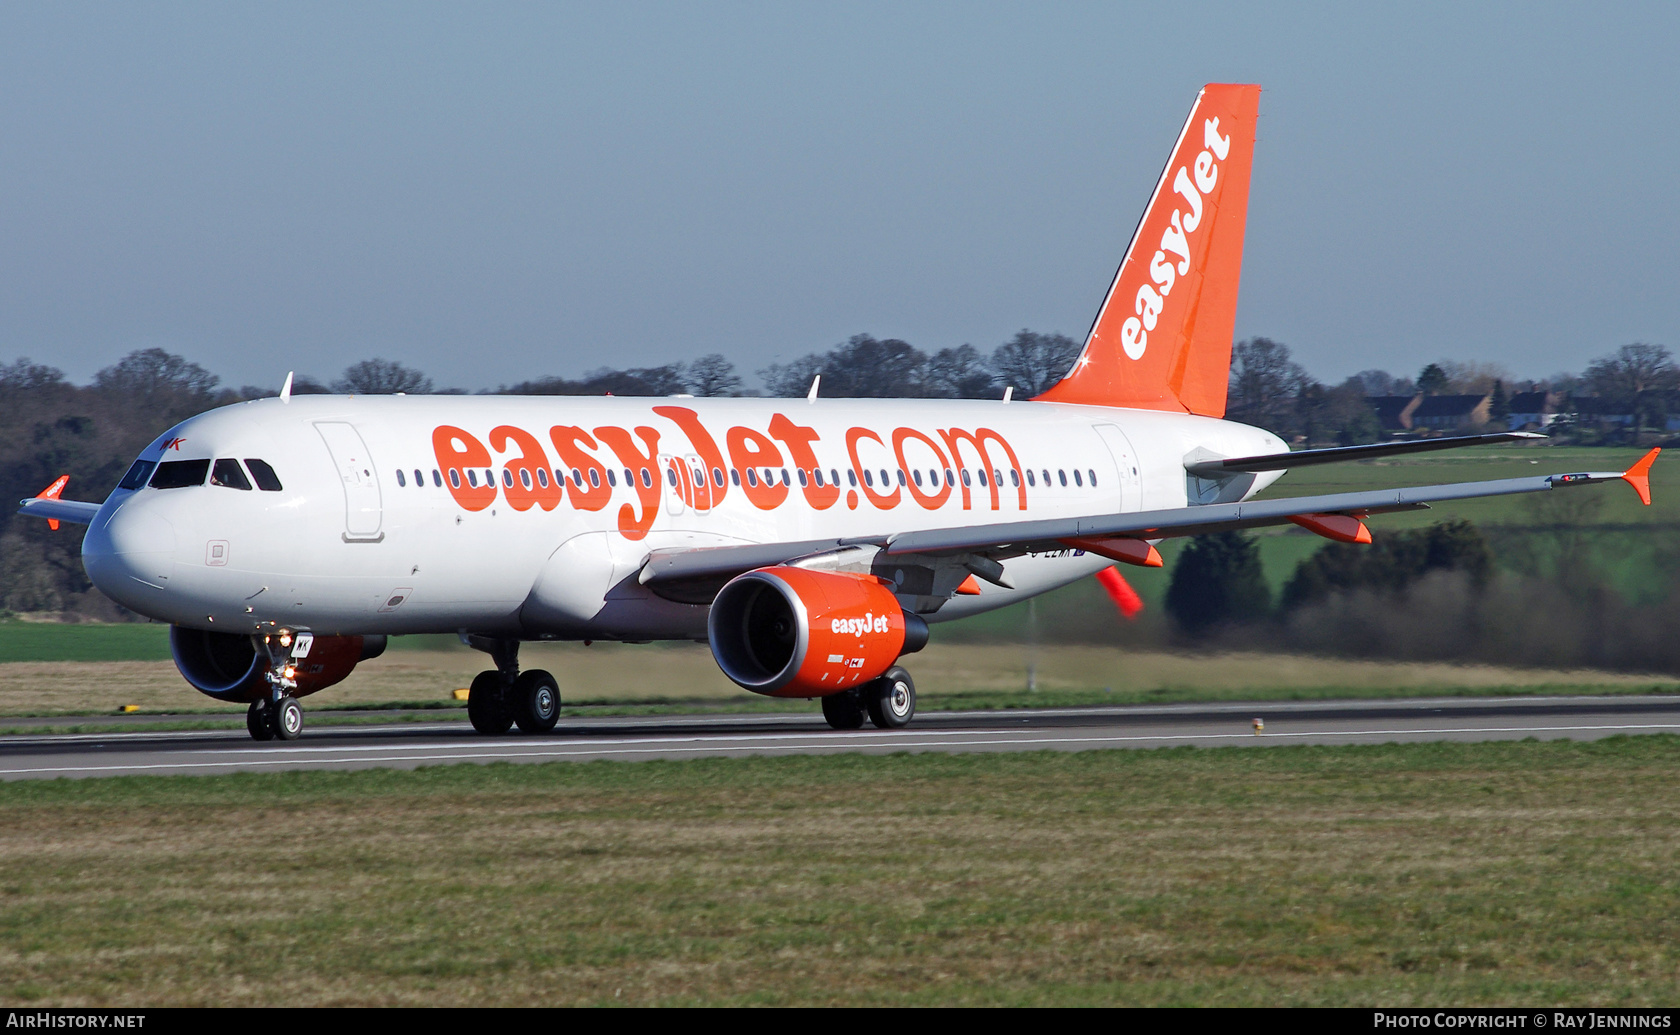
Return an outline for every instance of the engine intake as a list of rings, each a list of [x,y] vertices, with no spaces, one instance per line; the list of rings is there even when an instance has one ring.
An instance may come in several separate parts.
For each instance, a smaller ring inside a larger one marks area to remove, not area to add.
[[[249,702],[269,696],[266,675],[270,663],[267,651],[260,647],[263,638],[240,634],[205,631],[173,626],[170,632],[171,651],[179,672],[193,687],[208,696],[225,701]],[[287,692],[299,698],[336,684],[347,677],[358,662],[379,656],[386,647],[386,636],[315,636],[306,656],[290,659],[297,687]],[[290,653],[276,644],[276,657]]]
[[[848,689],[882,675],[900,656],[920,650],[927,643],[928,627],[921,617],[903,610],[888,584],[875,576],[774,566],[745,573],[728,583],[713,600],[708,621],[709,643],[721,671],[740,686],[763,695],[785,697],[821,697]]]

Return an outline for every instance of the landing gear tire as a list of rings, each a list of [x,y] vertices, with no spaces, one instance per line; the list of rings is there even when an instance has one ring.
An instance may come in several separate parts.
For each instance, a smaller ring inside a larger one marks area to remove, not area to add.
[[[301,735],[303,724],[303,713],[296,699],[289,696],[281,696],[270,711],[273,734],[278,739],[288,741],[297,740]]]
[[[916,693],[913,681],[905,669],[895,666],[864,688],[864,696],[870,720],[875,727],[883,729],[895,729],[907,726],[915,714],[916,704]]]
[[[271,720],[271,711],[268,700],[261,700],[250,703],[246,717],[247,729],[253,740],[263,742],[274,739],[275,733]]]
[[[862,727],[865,717],[863,704],[856,690],[846,690],[820,698],[823,715],[830,727],[837,730],[854,730]]]
[[[478,674],[470,685],[468,703],[468,716],[474,729],[481,734],[499,735],[507,732],[513,723],[513,717],[505,703],[500,675],[496,670],[487,670]]]
[[[561,697],[557,682],[551,674],[543,670],[528,670],[517,677],[513,687],[513,718],[524,733],[544,733],[554,729],[560,713]]]

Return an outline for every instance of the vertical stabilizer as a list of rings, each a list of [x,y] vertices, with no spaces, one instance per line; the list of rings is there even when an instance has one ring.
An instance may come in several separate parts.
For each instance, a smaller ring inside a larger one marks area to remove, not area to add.
[[[1068,375],[1038,398],[1043,401],[1155,409],[1224,416],[1260,87],[1255,85],[1209,84],[1201,91],[1098,314],[1081,355]]]

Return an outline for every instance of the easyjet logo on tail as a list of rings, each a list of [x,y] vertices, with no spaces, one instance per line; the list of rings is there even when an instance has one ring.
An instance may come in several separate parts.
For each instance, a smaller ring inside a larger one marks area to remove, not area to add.
[[[1039,397],[1042,401],[1144,408],[1220,416],[1224,413],[1259,95],[1258,86],[1210,84],[1197,98],[1096,318],[1078,361],[1065,378]]]
[[[1192,254],[1189,237],[1200,229],[1203,218],[1203,196],[1212,193],[1218,182],[1218,165],[1229,153],[1230,137],[1219,134],[1219,118],[1213,117],[1204,122],[1204,148],[1193,162],[1194,177],[1187,171],[1190,166],[1179,165],[1173,181],[1174,194],[1188,202],[1187,210],[1173,209],[1169,224],[1161,233],[1159,249],[1154,254],[1148,266],[1151,282],[1138,287],[1133,314],[1121,326],[1120,341],[1125,354],[1134,361],[1142,359],[1147,349],[1149,332],[1155,330],[1161,312],[1177,278],[1189,274]]]

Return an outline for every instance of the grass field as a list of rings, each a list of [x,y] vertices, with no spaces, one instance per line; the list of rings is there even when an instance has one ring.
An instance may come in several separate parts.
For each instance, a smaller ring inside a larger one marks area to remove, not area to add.
[[[1234,654],[1196,655],[1097,646],[936,643],[904,660],[917,682],[921,708],[993,708],[1231,700],[1317,699],[1385,696],[1680,692],[1680,682],[1671,677],[1606,672],[1340,660],[1283,655]],[[600,643],[590,647],[574,644],[529,644],[521,651],[522,664],[552,670],[560,683],[565,708],[573,714],[715,710],[818,711],[813,702],[766,699],[742,690],[723,677],[704,645],[688,644],[636,646]],[[201,712],[243,715],[243,707],[219,704],[189,688],[170,662],[21,662],[0,664],[0,716],[107,714],[131,703],[144,712]],[[483,654],[461,648],[453,650],[396,650],[359,666],[346,682],[303,700],[306,710],[451,703],[451,690],[466,686],[486,662]],[[1035,665],[1037,692],[1026,691],[1028,663]]]
[[[1499,1004],[1654,1005],[1680,998],[1680,897],[1672,872],[1680,847],[1679,740],[1653,736],[1604,741],[946,756],[832,757],[495,767],[9,784],[0,797],[0,998],[11,1004],[295,1005],[804,1004]]]

